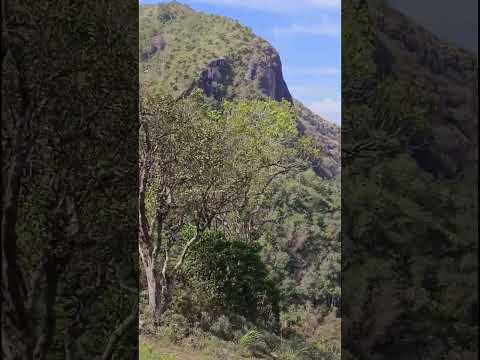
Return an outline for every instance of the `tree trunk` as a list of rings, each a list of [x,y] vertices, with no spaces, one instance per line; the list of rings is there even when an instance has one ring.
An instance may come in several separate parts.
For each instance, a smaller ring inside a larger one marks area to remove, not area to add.
[[[16,324],[12,324],[10,319],[16,315],[11,315],[10,311],[2,308],[2,356],[7,360],[31,360],[32,349],[31,338],[26,338],[22,330],[21,332]]]
[[[19,360],[29,359],[33,348],[33,338],[30,328],[30,320],[25,307],[25,301],[26,295],[24,290],[25,286],[23,277],[17,263],[17,235],[16,230],[20,185],[21,181],[20,172],[23,165],[24,158],[15,154],[8,159],[10,163],[6,175],[2,177],[2,198],[3,202],[2,211],[1,236],[2,260],[2,282],[1,286],[2,300],[2,354],[6,359]],[[17,136],[16,141],[19,141]]]
[[[161,288],[158,279],[158,272],[155,265],[156,265],[152,260],[148,258],[144,260],[144,268],[147,282],[148,298],[148,306],[151,313],[156,323],[160,318],[161,314],[160,310],[161,296]]]
[[[169,276],[163,276],[162,272],[158,263],[149,252],[144,249],[141,249],[141,256],[147,282],[148,304],[148,308],[156,324],[160,323],[162,315],[166,310],[170,302],[171,296],[171,292],[173,288],[172,283]]]
[[[143,263],[147,282],[148,304],[148,308],[156,325],[161,324],[162,316],[168,308],[172,299],[172,295],[175,285],[175,274],[167,274],[165,270],[161,271],[159,264],[148,260]],[[145,257],[143,254],[142,259]]]

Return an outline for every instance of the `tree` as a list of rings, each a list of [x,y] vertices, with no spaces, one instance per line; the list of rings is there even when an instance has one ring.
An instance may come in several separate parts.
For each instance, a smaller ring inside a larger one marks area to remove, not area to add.
[[[273,196],[269,197],[267,215],[262,217],[264,224],[259,242],[263,245],[263,260],[268,265],[272,277],[279,286],[281,290],[283,308],[288,308],[290,304],[309,302],[317,306],[323,305],[328,308],[339,305],[340,289],[340,255],[341,251],[339,230],[340,226],[340,185],[337,180],[323,180],[315,174],[313,170],[309,170],[281,179],[274,184]]]
[[[279,313],[278,300],[278,292],[273,282],[268,277],[268,271],[260,256],[260,247],[257,243],[251,244],[233,239],[226,239],[223,233],[216,231],[207,231],[202,235],[203,241],[191,251],[185,262],[181,275],[187,301],[180,300],[179,304],[183,309],[187,309],[190,316],[201,317],[201,312],[206,312],[216,317],[222,314],[239,315],[254,323],[259,323],[271,327],[277,326]]]
[[[391,22],[390,15],[370,2],[348,1],[343,12],[345,50],[342,54],[346,60],[342,80],[344,110],[342,129],[344,136],[342,166],[342,193],[345,200],[342,209],[342,246],[345,250],[342,260],[342,309],[342,316],[348,319],[341,330],[347,340],[342,343],[342,353],[352,352],[364,357],[373,352],[386,354],[394,348],[395,358],[438,358],[447,353],[453,358],[476,350],[477,329],[470,320],[476,311],[478,300],[476,296],[478,260],[471,257],[478,248],[478,232],[467,224],[474,224],[477,211],[474,181],[475,166],[461,167],[463,154],[454,160],[442,148],[451,142],[450,138],[435,135],[444,127],[443,112],[436,110],[445,103],[435,90],[422,89],[417,78],[422,79],[426,68],[408,65],[405,72],[393,65],[396,52],[390,54],[384,43],[383,35],[392,35],[381,25]],[[434,89],[439,83],[430,79]]]
[[[206,104],[201,93],[197,92],[190,97],[177,100],[144,90],[141,95],[140,122],[139,241],[141,259],[144,267],[148,291],[149,307],[156,321],[160,321],[162,314],[170,302],[177,275],[190,249],[200,241],[201,235],[206,229],[222,229],[228,234],[235,233],[239,238],[248,239],[253,232],[255,214],[259,212],[261,202],[275,178],[305,164],[297,160],[308,155],[308,141],[300,138],[295,127],[295,114],[290,104],[263,100],[227,102],[215,110]],[[179,231],[187,224],[193,225],[194,230],[190,239],[183,241]]]
[[[89,3],[71,3],[67,6],[58,0],[43,4],[28,1],[2,2],[2,200],[1,244],[2,250],[2,357],[9,359],[44,359],[71,358],[82,350],[85,358],[110,358],[120,351],[128,358],[133,352],[137,317],[136,258],[129,265],[124,261],[137,244],[132,240],[136,230],[136,199],[131,190],[137,183],[137,153],[136,122],[122,122],[138,112],[131,79],[136,78],[137,60],[130,52],[132,41],[130,29],[119,39],[116,27],[118,19],[135,13],[137,7],[128,5],[107,9],[100,4],[93,13]],[[130,297],[120,285],[129,279]],[[111,67],[113,59],[118,59],[117,66]]]

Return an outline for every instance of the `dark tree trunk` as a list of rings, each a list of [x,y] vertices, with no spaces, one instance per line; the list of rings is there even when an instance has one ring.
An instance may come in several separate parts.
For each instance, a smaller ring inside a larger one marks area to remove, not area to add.
[[[2,198],[3,202],[2,211],[1,237],[2,257],[2,309],[1,313],[2,323],[2,353],[6,359],[29,359],[33,348],[33,340],[31,335],[29,319],[25,307],[25,300],[26,298],[24,281],[17,263],[17,236],[16,232],[20,178],[19,174],[23,164],[23,157],[15,155],[9,159],[10,165],[6,173],[2,178]]]

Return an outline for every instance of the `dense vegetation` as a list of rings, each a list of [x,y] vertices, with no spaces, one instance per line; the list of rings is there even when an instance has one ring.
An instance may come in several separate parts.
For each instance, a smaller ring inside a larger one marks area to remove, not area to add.
[[[291,96],[283,79],[280,57],[277,51],[265,40],[257,36],[248,28],[234,20],[223,17],[197,12],[186,6],[173,2],[159,5],[145,5],[140,8],[140,41],[139,52],[140,64],[139,69],[141,85],[177,98],[191,93],[197,87],[202,88],[209,97],[217,100],[252,99],[265,96],[278,100],[285,98],[289,101]],[[324,151],[316,170],[321,176],[331,178],[339,175],[340,161],[339,128],[310,111],[296,99],[294,105],[299,114],[299,129],[314,138],[317,146]]]
[[[228,89],[230,93],[225,94],[227,98],[236,95],[253,97],[258,95],[258,91],[244,79],[248,61],[252,53],[259,52],[270,47],[267,42],[255,36],[251,30],[232,20],[223,17],[196,12],[186,6],[173,3],[168,3],[163,5],[141,6],[140,11],[140,60],[140,78],[143,83],[165,91],[174,96],[180,95],[188,89],[193,82],[213,59],[227,59],[232,61],[230,81],[236,85]],[[164,48],[150,57],[153,38],[164,44]]]
[[[393,56],[385,45],[385,38],[380,29],[386,23],[381,2],[362,2],[346,1],[342,14],[344,47],[341,55],[345,58],[342,79],[344,109],[342,130],[344,134],[342,168],[342,194],[347,200],[342,209],[342,229],[345,252],[343,278],[342,316],[345,322],[342,354],[353,359],[369,357],[373,352],[390,359],[475,357],[478,326],[471,320],[477,316],[478,234],[474,228],[476,199],[464,195],[476,193],[475,176],[458,165],[463,159],[439,150],[451,138],[437,136],[443,118],[436,111],[442,100],[437,98],[438,86],[431,91],[418,86],[418,73],[425,72],[425,68],[417,69],[410,63],[409,74],[401,73],[393,67]]]
[[[140,115],[140,242],[142,295],[141,304],[141,357],[147,359],[194,358],[217,359],[273,358],[284,359],[338,359],[340,352],[340,238],[340,190],[338,178],[327,180],[318,176],[315,166],[328,150],[336,146],[332,139],[338,137],[338,128],[319,123],[314,114],[297,102],[277,101],[263,97],[257,83],[246,76],[252,57],[266,66],[278,55],[270,45],[236,22],[226,18],[198,13],[176,2],[161,5],[140,7],[140,55],[141,88]],[[191,91],[192,85],[213,59],[228,59],[229,72],[215,88],[222,89],[219,101],[212,102],[201,89]],[[338,163],[332,161],[326,167],[328,175],[338,174]],[[301,126],[300,119],[309,119]]]
[[[214,110],[197,91],[192,97],[176,100],[168,96],[142,93],[141,124],[140,252],[143,265],[145,295],[142,329],[145,333],[156,334],[175,342],[198,338],[200,332],[224,341],[237,343],[252,330],[257,334],[252,344],[238,347],[247,353],[268,354],[285,345],[284,341],[310,348],[303,358],[318,358],[317,354],[338,354],[338,322],[340,254],[338,234],[338,183],[321,180],[307,165],[319,155],[310,138],[299,135],[295,127],[296,115],[291,104],[262,99],[257,100],[228,102]]]
[[[2,33],[2,112],[1,135],[2,157],[2,215],[1,228],[2,264],[1,301],[2,359],[135,358],[137,351],[137,296],[138,260],[135,239],[138,230],[136,222],[137,151],[136,122],[138,89],[135,84],[137,59],[130,50],[137,42],[135,20],[138,5],[131,3],[115,4],[79,2],[67,4],[61,0],[44,3],[19,1],[2,8],[2,23],[5,29],[17,29]]]

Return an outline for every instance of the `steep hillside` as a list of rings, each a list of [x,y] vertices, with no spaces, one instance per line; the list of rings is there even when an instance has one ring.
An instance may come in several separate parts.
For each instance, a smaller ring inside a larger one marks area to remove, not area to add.
[[[475,318],[478,305],[478,229],[477,225],[478,153],[478,58],[464,50],[443,42],[407,17],[375,0],[344,0],[342,16],[342,58],[343,122],[342,165],[342,257],[345,261],[342,271],[342,354],[353,353],[359,358],[377,359],[446,358],[478,358],[478,326],[470,320]]]
[[[340,128],[333,123],[326,120],[314,113],[303,104],[297,100],[293,100],[301,121],[299,125],[299,132],[312,136],[321,147],[325,155],[322,160],[322,162],[315,167],[316,173],[322,177],[327,178],[340,177]]]
[[[444,42],[395,9],[384,7],[373,15],[377,24],[377,39],[380,49],[377,53],[384,75],[391,74],[409,81],[409,86],[416,91],[418,97],[428,99],[429,105],[433,105],[430,113],[432,134],[430,146],[414,153],[417,162],[424,169],[437,175],[455,177],[467,169],[478,160],[478,88],[478,57],[465,50]]]
[[[324,150],[325,155],[321,163],[316,168],[317,173],[323,177],[330,178],[339,175],[340,163],[339,128],[305,108],[302,104],[293,100],[282,74],[282,65],[278,52],[266,41],[255,35],[250,29],[243,26],[234,20],[223,17],[196,12],[187,6],[172,2],[166,4],[142,6],[140,10],[140,80],[143,84],[174,95],[178,97],[189,93],[196,88],[201,88],[208,97],[215,101],[222,99],[268,97],[279,101],[283,99],[294,103],[300,114],[299,131],[313,135]]]
[[[147,264],[142,282],[145,292],[140,304],[141,359],[159,358],[252,359],[270,358],[311,360],[340,358],[340,321],[338,309],[340,302],[340,188],[339,184],[340,162],[339,128],[311,111],[292,97],[283,77],[280,56],[271,45],[234,20],[196,12],[186,6],[173,2],[167,4],[142,6],[140,12],[140,69],[142,117],[149,134],[161,140],[153,148],[144,143],[145,154],[150,148],[165,167],[148,173],[146,194],[158,202],[151,224],[163,221],[160,234],[169,240],[162,242],[158,261],[146,263],[163,265],[162,276],[149,275]],[[310,169],[301,159],[305,154],[304,139],[298,137],[296,129],[301,134],[309,134],[323,150],[323,158]],[[195,219],[204,215],[210,203],[215,209],[202,241],[195,242],[201,223]],[[260,174],[267,163],[275,167],[271,177],[263,179]],[[155,290],[159,288],[154,278],[163,286],[159,298],[164,307],[156,307]],[[205,98],[189,97],[197,88],[203,90]],[[222,100],[245,100],[225,105]],[[165,206],[167,192],[173,204]],[[150,257],[148,243],[142,251]],[[172,95],[177,101],[166,98],[162,94]],[[254,168],[257,157],[261,168]],[[286,104],[282,100],[291,103],[296,111]],[[260,98],[276,100],[264,102]]]

